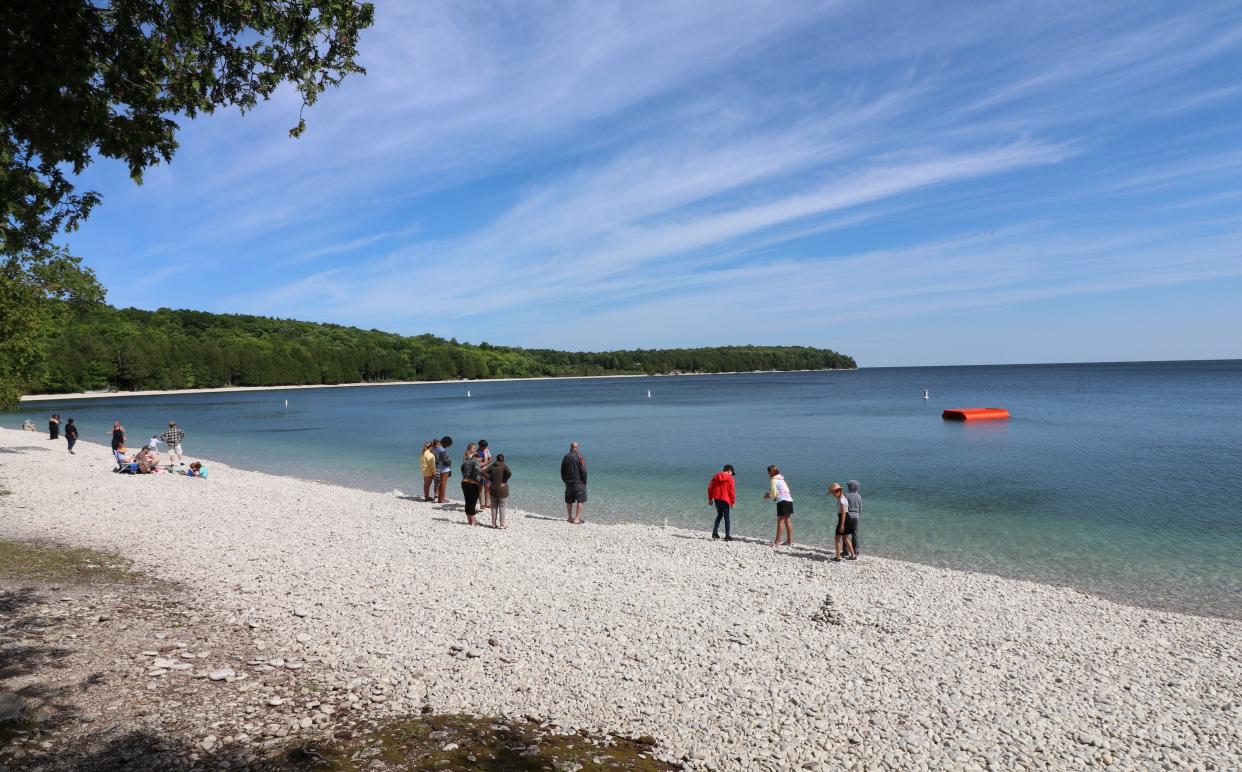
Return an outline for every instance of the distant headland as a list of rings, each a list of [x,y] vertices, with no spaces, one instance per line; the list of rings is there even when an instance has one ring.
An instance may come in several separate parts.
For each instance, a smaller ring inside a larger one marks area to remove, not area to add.
[[[66,315],[46,332],[48,363],[44,376],[27,389],[37,395],[114,396],[139,393],[234,389],[334,386],[467,380],[725,373],[729,372],[855,369],[854,358],[829,349],[798,346],[741,346],[577,352],[465,343],[428,334],[410,336],[338,325],[254,316],[165,309],[153,311],[105,306],[81,315]]]

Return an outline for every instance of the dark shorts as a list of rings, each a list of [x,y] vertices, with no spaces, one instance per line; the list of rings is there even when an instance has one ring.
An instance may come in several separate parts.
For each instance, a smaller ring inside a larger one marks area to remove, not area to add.
[[[585,484],[581,483],[566,483],[565,490],[565,504],[582,503],[587,503],[587,488]]]
[[[778,501],[776,504],[776,511],[777,517],[788,517],[793,515],[794,512],[793,501]]]
[[[842,536],[851,535],[855,533],[857,525],[857,519],[847,517],[843,526],[838,526],[836,533],[837,536]]]

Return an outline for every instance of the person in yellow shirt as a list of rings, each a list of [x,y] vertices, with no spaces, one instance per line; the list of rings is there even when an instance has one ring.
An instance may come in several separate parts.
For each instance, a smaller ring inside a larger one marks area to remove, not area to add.
[[[423,450],[420,459],[420,469],[423,479],[423,494],[424,500],[429,502],[433,500],[431,488],[432,484],[436,477],[435,460],[435,449],[438,444],[438,440],[432,440],[424,444]]]

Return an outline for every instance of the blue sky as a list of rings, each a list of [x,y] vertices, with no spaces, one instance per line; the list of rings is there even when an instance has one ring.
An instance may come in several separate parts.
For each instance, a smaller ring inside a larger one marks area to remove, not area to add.
[[[360,43],[369,75],[349,79],[308,111],[309,129],[299,141],[286,138],[299,107],[288,92],[246,115],[228,112],[184,123],[179,154],[135,187],[118,163],[99,162],[80,182],[104,194],[104,203],[68,244],[100,274],[114,304],[254,313],[514,345],[592,349],[756,343],[822,345],[852,354],[865,366],[924,364],[1242,357],[1242,5],[1235,3],[1027,3],[527,1],[485,2],[377,2],[377,22]]]

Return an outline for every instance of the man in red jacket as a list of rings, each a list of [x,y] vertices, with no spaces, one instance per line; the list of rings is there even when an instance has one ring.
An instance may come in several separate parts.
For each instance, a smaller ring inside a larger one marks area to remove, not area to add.
[[[734,469],[732,465],[726,464],[721,472],[717,473],[709,483],[707,493],[709,504],[715,504],[717,515],[713,528],[712,539],[719,539],[719,526],[723,519],[725,530],[725,541],[731,541],[730,528],[730,517],[731,507],[735,504],[736,500],[734,477]]]

